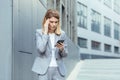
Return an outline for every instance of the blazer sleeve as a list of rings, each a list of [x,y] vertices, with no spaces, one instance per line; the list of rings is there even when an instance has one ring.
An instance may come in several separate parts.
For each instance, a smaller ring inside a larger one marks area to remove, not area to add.
[[[64,50],[62,51],[59,50],[59,53],[61,57],[66,57],[68,53],[67,41],[67,37],[64,31],[62,39],[63,37],[64,40]]]
[[[36,46],[39,53],[42,54],[45,52],[47,45],[48,41],[48,37],[50,37],[46,34],[44,34],[43,35],[42,30],[36,30]]]

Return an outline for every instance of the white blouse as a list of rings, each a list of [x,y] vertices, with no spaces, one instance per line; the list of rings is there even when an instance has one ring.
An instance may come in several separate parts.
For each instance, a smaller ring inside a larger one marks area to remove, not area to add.
[[[55,44],[55,35],[56,34],[52,33],[50,34],[49,35],[50,39],[52,48],[52,54],[51,61],[49,65],[49,67],[57,67],[58,66],[56,61],[55,54],[55,47],[56,49]]]

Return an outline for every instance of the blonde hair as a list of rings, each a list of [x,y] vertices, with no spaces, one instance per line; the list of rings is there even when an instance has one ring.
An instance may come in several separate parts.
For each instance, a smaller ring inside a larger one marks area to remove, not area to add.
[[[59,12],[57,10],[49,9],[48,9],[43,19],[42,26],[42,30],[44,33],[44,25],[47,19],[53,17],[57,18],[58,19],[58,23],[57,27],[55,31],[55,34],[60,35],[61,33],[60,23],[60,19]]]

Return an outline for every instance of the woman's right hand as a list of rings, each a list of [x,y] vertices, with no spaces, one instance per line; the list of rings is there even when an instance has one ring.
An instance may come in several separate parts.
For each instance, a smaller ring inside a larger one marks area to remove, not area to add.
[[[48,34],[48,29],[49,23],[49,19],[47,19],[44,25],[44,34]]]

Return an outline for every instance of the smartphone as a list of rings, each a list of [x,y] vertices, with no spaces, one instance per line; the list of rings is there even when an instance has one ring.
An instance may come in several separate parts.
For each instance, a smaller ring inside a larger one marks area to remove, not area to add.
[[[59,43],[59,44],[64,42],[64,40],[58,40],[57,43]]]

